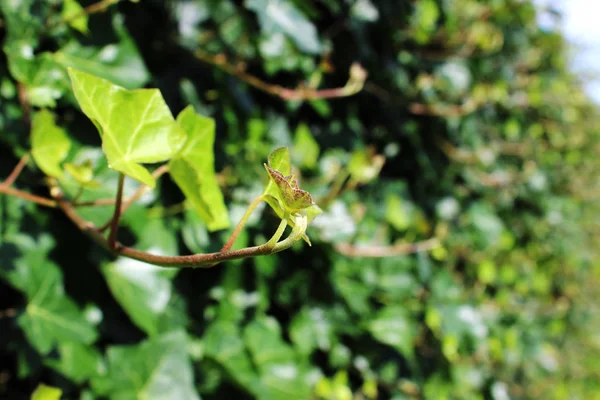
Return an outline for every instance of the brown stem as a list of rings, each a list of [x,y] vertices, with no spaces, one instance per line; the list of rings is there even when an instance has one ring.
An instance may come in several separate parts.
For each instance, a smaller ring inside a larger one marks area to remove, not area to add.
[[[183,256],[161,256],[148,253],[124,246],[116,241],[113,248],[106,239],[91,222],[85,220],[78,214],[72,203],[67,200],[55,181],[51,186],[51,193],[58,206],[73,223],[84,233],[105,249],[115,255],[120,255],[155,265],[167,267],[198,267],[209,268],[221,262],[231,260],[276,253],[290,247],[301,238],[306,229],[306,217],[296,218],[296,224],[290,235],[284,240],[277,242],[283,230],[279,229],[273,239],[263,245],[231,251]],[[286,226],[282,224],[280,228]]]
[[[467,115],[477,110],[480,105],[470,98],[463,105],[432,105],[420,103],[411,103],[409,106],[409,111],[414,114],[419,115],[446,117],[458,117]]]
[[[107,205],[112,205],[116,202],[114,196],[113,198],[109,198],[80,202],[73,202],[74,207],[91,207]],[[133,195],[126,199],[125,199],[121,213],[123,213],[149,189],[149,187],[143,184],[141,184]],[[168,172],[168,166],[169,165],[165,164],[156,169],[152,174],[155,180],[159,178],[163,175]]]
[[[264,196],[262,195],[254,200],[248,207],[245,213],[240,220],[224,246],[222,248],[220,252],[229,251],[235,242],[235,241],[241,232],[243,228],[247,222],[250,216],[257,206],[264,200]]]
[[[122,208],[121,213],[123,213],[134,203],[142,196],[149,187],[142,184],[138,188],[134,194],[125,201]],[[156,180],[163,175],[168,172],[169,169],[168,164],[164,164],[155,170],[152,174],[153,178]]]
[[[109,246],[113,249],[116,248],[116,240],[118,229],[119,220],[121,215],[121,210],[123,190],[125,175],[120,172],[119,177],[118,186],[115,205],[114,212],[110,225],[110,229],[108,241]]]
[[[40,205],[53,208],[57,207],[57,203],[53,200],[40,196],[35,195],[16,189],[7,186],[3,184],[0,184],[0,193],[3,193],[12,196],[24,199],[25,200],[33,202]]]
[[[378,258],[405,255],[432,250],[441,246],[440,241],[436,238],[432,238],[424,241],[413,243],[401,243],[389,246],[372,246],[368,245],[362,246],[357,246],[347,243],[343,243],[335,245],[335,250],[341,254],[351,257],[361,257]]]
[[[30,156],[27,152],[19,161],[18,163],[8,177],[0,184],[2,185],[11,186],[19,176],[22,171],[26,165],[30,157]]]
[[[281,98],[288,101],[297,101],[347,97],[356,94],[362,90],[367,74],[365,70],[357,64],[353,64],[350,71],[350,79],[344,87],[325,89],[321,90],[303,87],[295,89],[286,88],[276,84],[268,83],[246,72],[243,65],[236,66],[229,63],[224,55],[212,55],[201,50],[197,50],[194,55],[200,60],[215,66],[224,71],[238,78],[253,87],[267,93]]]

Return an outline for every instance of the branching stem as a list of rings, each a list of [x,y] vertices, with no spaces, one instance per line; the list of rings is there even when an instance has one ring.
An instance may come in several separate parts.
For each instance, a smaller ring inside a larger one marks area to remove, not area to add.
[[[51,194],[58,206],[77,227],[101,246],[113,254],[119,256],[123,256],[147,263],[165,267],[178,267],[182,268],[196,267],[209,268],[221,262],[226,261],[276,253],[287,249],[301,239],[306,230],[308,222],[306,215],[294,215],[294,226],[289,236],[283,240],[279,241],[290,221],[291,216],[285,215],[273,237],[266,244],[229,251],[222,251],[215,253],[198,254],[182,256],[164,256],[147,253],[123,245],[116,241],[113,247],[109,242],[94,225],[80,216],[73,204],[66,199],[61,189],[55,182],[51,182]]]
[[[235,242],[235,241],[243,229],[252,213],[256,208],[264,199],[264,194],[258,197],[249,205],[244,214],[234,229],[228,240],[222,248],[221,251],[222,252],[230,250]]]
[[[121,212],[122,199],[125,175],[120,172],[119,177],[114,213],[110,225],[110,229],[108,241],[109,247],[112,249],[116,248],[116,240]]]
[[[350,70],[350,76],[348,81],[344,87],[324,89],[315,89],[307,87],[301,87],[294,89],[286,88],[279,85],[266,82],[255,76],[250,74],[245,71],[245,65],[241,63],[237,65],[230,64],[224,54],[214,55],[205,52],[201,50],[197,50],[194,55],[202,61],[217,67],[222,70],[236,77],[251,86],[264,92],[280,98],[287,101],[298,101],[337,98],[352,96],[362,90],[368,73],[358,64],[353,64]]]

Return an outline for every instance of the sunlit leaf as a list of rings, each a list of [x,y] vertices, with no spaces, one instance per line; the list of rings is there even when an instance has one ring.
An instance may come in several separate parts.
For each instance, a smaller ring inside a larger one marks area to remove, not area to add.
[[[44,384],[40,384],[32,394],[31,400],[60,400],[62,394],[62,390],[58,388],[49,386]]]
[[[62,12],[61,16],[62,20],[68,21],[69,26],[75,29],[84,34],[88,34],[88,16],[80,5],[77,0],[64,0]]]
[[[45,110],[41,110],[35,114],[32,120],[32,130],[31,135],[32,155],[36,163],[46,175],[61,178],[63,175],[61,164],[66,157],[71,146],[71,142],[63,129],[56,125],[53,114],[49,111]]]
[[[75,95],[84,113],[94,122],[102,137],[103,149],[110,167],[127,175],[151,187],[155,187],[155,180],[141,163],[154,163],[170,159],[180,150],[186,139],[186,133],[175,121],[159,90],[155,89],[129,91],[107,81],[69,67],[69,74],[71,78]]]
[[[296,130],[294,140],[294,156],[295,164],[299,166],[311,169],[316,167],[317,165],[320,149],[309,128],[306,124],[300,124]]]
[[[227,209],[224,203],[223,196],[215,176],[213,151],[215,134],[215,125],[214,120],[195,114],[193,107],[189,106],[177,116],[177,122],[188,133],[188,139],[180,153],[169,162],[169,171],[174,180],[186,196],[195,210],[207,224],[208,229],[212,231],[227,228],[229,224],[229,218]]]

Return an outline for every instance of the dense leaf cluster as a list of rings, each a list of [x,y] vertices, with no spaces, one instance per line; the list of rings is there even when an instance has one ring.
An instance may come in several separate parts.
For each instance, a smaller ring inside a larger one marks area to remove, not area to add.
[[[553,22],[557,14],[537,9],[530,0],[310,0],[144,0],[140,1],[0,0],[0,180],[4,180],[27,152],[32,156],[13,185],[0,184],[0,397],[41,399],[69,398],[152,399],[460,399],[591,398],[599,392],[600,342],[598,224],[600,125],[596,110],[567,68],[567,46]],[[306,212],[312,248],[301,242],[279,254],[227,262],[210,269],[169,269],[111,255],[88,238],[59,211],[11,195],[16,189],[47,198],[49,177],[81,205],[77,212],[98,226],[110,220],[120,171],[126,174],[124,197],[133,195],[142,183],[152,187],[123,213],[119,235],[124,244],[159,255],[219,252],[251,201],[261,195],[271,207],[258,206],[234,247],[259,245],[269,240],[285,213]],[[168,161],[170,175],[156,180],[154,163]],[[295,171],[279,149],[288,146]]]

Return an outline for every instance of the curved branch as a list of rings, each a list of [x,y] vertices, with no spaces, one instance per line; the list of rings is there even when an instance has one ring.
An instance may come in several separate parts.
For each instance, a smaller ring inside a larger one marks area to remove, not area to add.
[[[196,50],[195,55],[199,60],[217,67],[222,70],[238,78],[251,86],[264,92],[288,101],[298,101],[336,98],[352,96],[362,90],[368,73],[358,63],[352,64],[350,70],[350,76],[348,81],[344,87],[325,89],[317,89],[302,87],[295,89],[286,88],[279,85],[266,82],[255,76],[250,74],[245,71],[245,65],[242,63],[235,65],[228,63],[227,58],[222,54],[216,55],[212,55],[201,50]]]
[[[335,250],[341,254],[350,257],[359,257],[380,258],[405,255],[428,251],[432,250],[441,246],[440,241],[436,238],[432,238],[424,241],[413,243],[401,243],[389,246],[369,246],[371,245],[358,246],[347,243],[343,243],[335,245]]]
[[[124,200],[122,208],[121,213],[123,213],[134,203],[142,197],[146,190],[151,189],[147,185],[141,184],[133,195]],[[116,202],[116,198],[110,198],[100,199],[82,202],[73,202],[72,204],[76,207],[90,207],[108,205],[112,205]],[[156,169],[152,174],[153,178],[156,180],[169,171],[168,164],[165,164]]]
[[[284,218],[285,223],[282,222],[271,240],[263,245],[251,247],[230,251],[182,256],[164,256],[147,253],[128,247],[116,242],[113,248],[108,241],[91,222],[85,220],[79,215],[73,205],[64,196],[62,191],[55,182],[51,182],[51,194],[60,208],[65,214],[78,228],[106,250],[117,256],[123,256],[151,264],[164,267],[198,267],[209,268],[221,262],[231,260],[263,255],[269,255],[289,248],[295,243],[301,239],[306,230],[308,222],[306,215],[295,215],[295,225],[290,234],[286,239],[273,244],[273,238],[276,242],[282,234],[288,222],[288,218]]]

